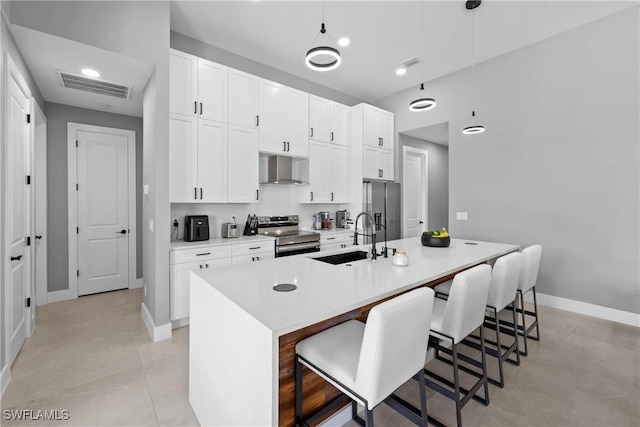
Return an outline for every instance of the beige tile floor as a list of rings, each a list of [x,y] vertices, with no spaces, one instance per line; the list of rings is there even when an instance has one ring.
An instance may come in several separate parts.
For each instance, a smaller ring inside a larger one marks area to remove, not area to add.
[[[37,309],[37,328],[33,336],[28,339],[14,363],[11,382],[0,403],[3,410],[21,409],[69,411],[70,420],[49,422],[66,426],[198,426],[197,421],[188,403],[188,327],[175,330],[170,340],[152,344],[140,315],[141,290],[125,290],[51,304]],[[519,367],[506,364],[506,388],[490,387],[491,404],[487,407],[472,400],[463,410],[463,423],[467,426],[640,426],[640,329],[541,306],[542,342],[532,342],[529,355]],[[454,407],[447,399],[428,390],[429,414],[452,426],[455,420]],[[373,411],[378,426],[407,426],[411,423],[382,404]],[[398,394],[417,405],[417,382],[411,381],[399,389]],[[44,425],[42,421],[12,421],[0,418],[0,425]],[[441,371],[438,361],[429,363],[430,369]],[[345,426],[356,426],[353,421]]]

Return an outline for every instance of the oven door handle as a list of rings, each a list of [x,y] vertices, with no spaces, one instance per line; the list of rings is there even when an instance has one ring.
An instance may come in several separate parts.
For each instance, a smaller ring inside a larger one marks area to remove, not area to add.
[[[302,244],[291,244],[276,246],[276,253],[283,253],[301,250],[308,249],[319,249],[320,245],[320,241],[315,241],[317,242],[313,242]]]

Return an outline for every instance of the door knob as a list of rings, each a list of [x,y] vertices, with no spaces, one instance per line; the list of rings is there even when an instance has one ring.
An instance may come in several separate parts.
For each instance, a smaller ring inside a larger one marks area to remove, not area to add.
[[[124,229],[118,232],[115,233],[117,234],[123,234],[123,235],[127,233],[127,230]]]

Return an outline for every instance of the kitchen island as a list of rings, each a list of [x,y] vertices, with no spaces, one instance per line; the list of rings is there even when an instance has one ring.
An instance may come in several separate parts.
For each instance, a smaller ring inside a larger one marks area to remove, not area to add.
[[[320,256],[316,253],[275,259],[248,265],[226,266],[207,271],[196,271],[191,274],[191,312],[189,370],[189,400],[201,425],[293,425],[293,399],[294,395],[293,360],[296,342],[322,330],[352,318],[364,320],[370,308],[384,300],[423,285],[433,286],[452,277],[457,272],[519,249],[517,245],[452,239],[449,248],[422,247],[419,237],[389,242],[389,246],[406,252],[410,261],[407,267],[393,266],[390,258],[367,259],[334,266],[314,259]],[[305,413],[309,413],[338,396],[339,392],[310,373],[305,374]],[[298,288],[290,292],[277,292],[272,288],[278,284],[293,284]],[[356,249],[368,250],[369,246],[359,246],[335,252],[347,252]]]

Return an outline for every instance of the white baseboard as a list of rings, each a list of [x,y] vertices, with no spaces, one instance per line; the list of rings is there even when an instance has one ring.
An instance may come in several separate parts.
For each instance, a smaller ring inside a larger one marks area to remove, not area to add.
[[[77,295],[69,289],[64,290],[54,291],[47,293],[47,303],[51,303],[68,300],[77,298]]]
[[[181,327],[189,325],[190,321],[190,317],[186,317],[181,319],[175,320],[171,322],[172,326],[172,329],[176,329]]]
[[[318,427],[341,427],[352,419],[351,409],[351,405],[348,405],[342,409],[320,424]]]
[[[6,364],[2,369],[0,372],[0,397],[2,397],[10,381],[11,377],[11,370],[9,364]]]
[[[638,327],[640,327],[640,314],[633,313],[588,303],[545,294],[536,293],[538,304],[544,306],[560,309],[576,313]],[[525,301],[532,302],[533,300],[532,293],[530,292],[525,295]]]
[[[143,278],[137,278],[135,282],[130,284],[129,287],[129,289],[138,289],[143,287]]]
[[[172,326],[170,322],[166,324],[158,326],[155,325],[151,315],[150,314],[144,303],[141,303],[141,314],[150,336],[153,342],[164,340],[171,338],[172,334]]]

